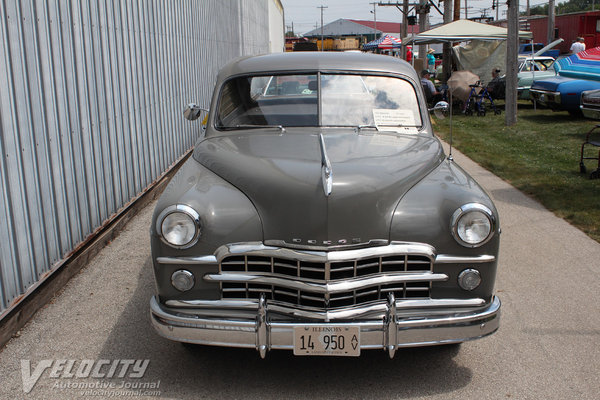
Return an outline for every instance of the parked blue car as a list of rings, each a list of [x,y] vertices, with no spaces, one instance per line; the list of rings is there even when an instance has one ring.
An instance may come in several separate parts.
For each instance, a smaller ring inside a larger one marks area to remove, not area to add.
[[[538,103],[555,111],[567,111],[574,116],[581,116],[580,102],[582,92],[587,90],[600,89],[600,81],[595,81],[570,78],[562,76],[555,77],[533,82],[530,91],[530,96]]]
[[[581,116],[580,102],[582,92],[589,90],[600,89],[600,47],[596,47],[558,60],[555,62],[554,66],[558,73],[556,77],[539,80],[534,82],[530,90],[530,94],[533,100],[555,111],[567,111],[572,115]]]

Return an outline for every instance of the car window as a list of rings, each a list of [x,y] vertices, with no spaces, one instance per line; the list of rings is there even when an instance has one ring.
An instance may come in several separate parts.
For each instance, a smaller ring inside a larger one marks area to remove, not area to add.
[[[537,59],[532,62],[531,60],[522,61],[519,65],[519,72],[543,71],[546,71],[552,67],[555,61],[551,59],[545,59],[539,60]]]
[[[538,60],[536,61],[539,66],[540,66],[541,70],[545,71],[553,67],[555,60],[553,59],[549,59],[545,60]]]
[[[215,123],[217,129],[245,129],[250,127],[273,126],[291,127],[298,126],[353,126],[366,125],[387,126],[418,127],[422,125],[416,92],[411,84],[403,79],[392,77],[349,74],[282,74],[283,75],[237,77],[225,82],[220,90]],[[319,116],[319,101],[322,112]],[[320,79],[321,94],[318,93]]]
[[[401,79],[388,77],[372,76],[324,75],[322,79],[323,84],[322,89],[322,124],[326,126],[331,125],[353,126],[364,125],[391,126],[421,126],[421,121],[416,94],[414,89],[408,81]]]

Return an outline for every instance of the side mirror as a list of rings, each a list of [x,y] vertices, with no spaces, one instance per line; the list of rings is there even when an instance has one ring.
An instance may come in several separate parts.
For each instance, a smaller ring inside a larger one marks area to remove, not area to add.
[[[428,110],[431,111],[429,112],[433,111],[435,116],[440,119],[444,119],[446,115],[449,111],[449,105],[448,103],[444,101],[439,101],[441,102],[436,103],[434,107]]]
[[[191,121],[193,121],[197,119],[201,116],[202,112],[202,111],[209,112],[209,110],[199,107],[194,103],[190,103],[188,104],[187,104],[184,110],[183,114],[185,118]]]

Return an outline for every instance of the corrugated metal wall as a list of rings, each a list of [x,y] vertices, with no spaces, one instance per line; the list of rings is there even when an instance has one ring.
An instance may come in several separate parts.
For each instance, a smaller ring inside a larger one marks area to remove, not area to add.
[[[269,52],[268,0],[88,0],[0,0],[0,219],[0,312],[7,310],[18,296],[24,293],[96,229],[149,185],[192,146],[197,136],[198,125],[182,119],[183,106],[190,100],[207,107],[217,70],[227,61],[239,55]]]

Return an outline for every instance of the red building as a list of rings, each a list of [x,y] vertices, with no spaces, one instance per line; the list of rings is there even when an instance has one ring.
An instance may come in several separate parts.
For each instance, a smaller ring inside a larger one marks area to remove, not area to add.
[[[586,48],[591,48],[600,46],[600,11],[590,11],[558,15],[555,18],[555,38],[563,38],[564,42],[557,46],[561,53],[568,53],[571,45],[578,36],[584,37]],[[534,42],[539,43],[547,43],[547,31],[548,23],[547,16],[532,16],[521,20],[521,29],[528,30],[533,33]]]

